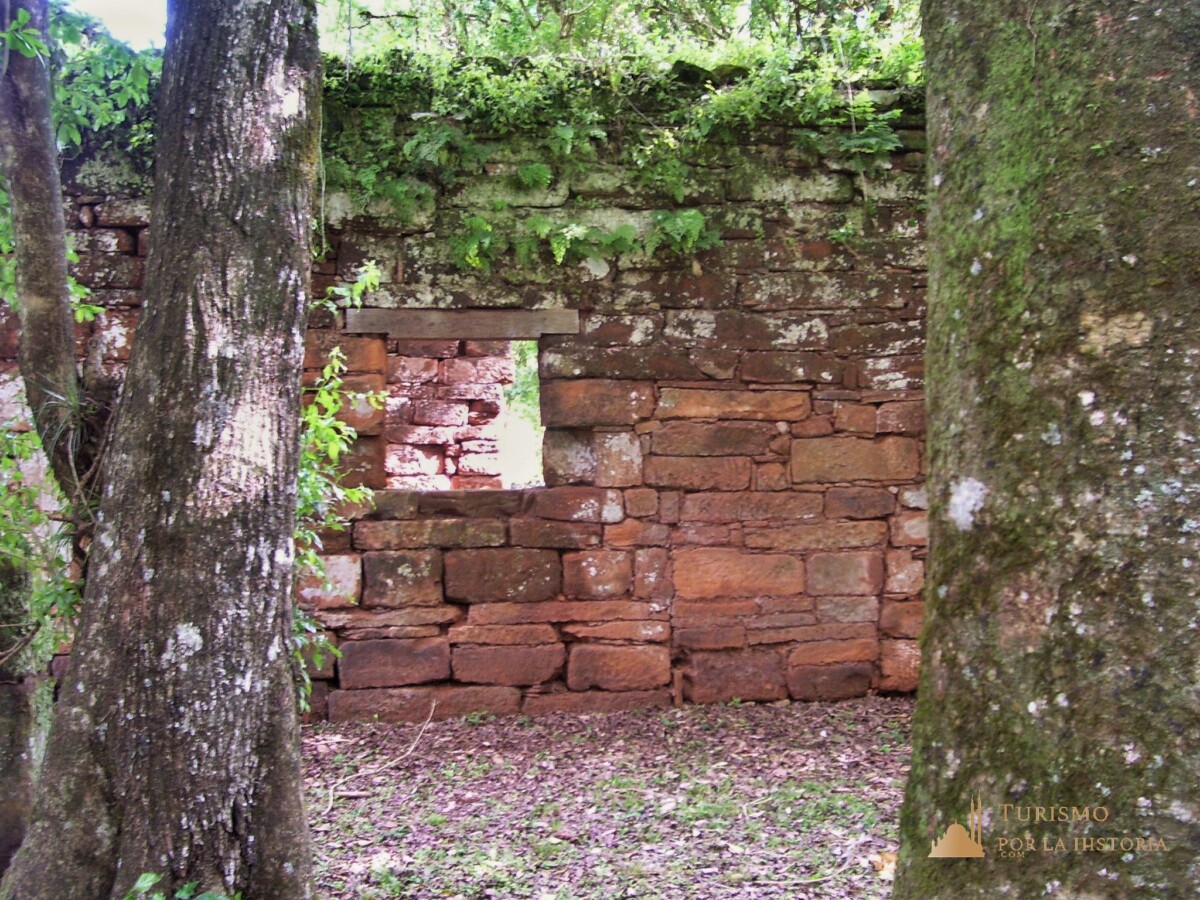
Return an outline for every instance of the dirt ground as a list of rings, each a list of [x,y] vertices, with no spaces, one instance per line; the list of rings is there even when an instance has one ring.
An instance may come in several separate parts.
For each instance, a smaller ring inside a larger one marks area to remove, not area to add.
[[[697,706],[584,716],[557,714],[538,719],[475,717],[420,726],[367,724],[306,727],[304,740],[311,821],[318,850],[318,896],[326,900],[353,898],[530,898],[537,900],[644,898],[703,900],[707,898],[887,898],[909,753],[910,698],[871,697],[842,703]]]

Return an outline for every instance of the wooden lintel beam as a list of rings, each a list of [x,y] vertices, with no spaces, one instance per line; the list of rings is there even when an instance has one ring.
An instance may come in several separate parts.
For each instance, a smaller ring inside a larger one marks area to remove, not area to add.
[[[579,332],[579,313],[574,310],[475,310],[393,309],[362,308],[346,310],[346,333],[385,333],[392,338],[420,340],[434,339],[509,340],[537,339],[544,334],[574,334]]]

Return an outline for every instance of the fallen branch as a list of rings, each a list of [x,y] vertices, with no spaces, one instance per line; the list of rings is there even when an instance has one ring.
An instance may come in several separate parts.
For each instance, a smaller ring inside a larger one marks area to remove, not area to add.
[[[437,704],[435,699],[431,704],[428,715],[420,727],[409,748],[402,754],[380,765],[348,774],[337,780],[330,785],[328,802],[322,813],[322,817],[327,816],[333,808],[336,790],[357,778],[365,776],[378,774],[394,767],[413,753],[426,729],[432,720]],[[346,792],[345,797],[360,796],[356,793]]]

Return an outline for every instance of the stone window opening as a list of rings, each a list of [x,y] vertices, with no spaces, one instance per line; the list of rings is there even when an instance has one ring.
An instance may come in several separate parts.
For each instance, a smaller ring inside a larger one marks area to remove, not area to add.
[[[544,486],[538,376],[538,338],[545,333],[572,333],[578,330],[578,315],[571,311],[391,310],[367,309],[349,311],[345,330],[349,333],[373,333],[387,336],[387,395],[380,473],[375,483],[390,489],[418,491],[517,489]]]

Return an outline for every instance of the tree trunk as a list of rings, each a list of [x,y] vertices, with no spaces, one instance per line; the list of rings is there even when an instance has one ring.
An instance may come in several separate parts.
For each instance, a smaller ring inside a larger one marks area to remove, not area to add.
[[[27,626],[29,579],[18,567],[0,558],[0,875],[4,872],[22,840],[31,802],[33,715],[30,693],[31,682],[27,680],[21,666],[23,655],[17,650],[24,637],[21,625]]]
[[[55,476],[73,507],[82,505],[86,491],[81,484],[92,463],[83,450],[83,407],[77,375],[72,320],[68,299],[66,246],[59,164],[50,111],[50,84],[43,59],[25,56],[15,50],[4,53],[0,42],[0,136],[0,163],[10,194],[14,243],[17,260],[16,281],[22,338],[19,350],[19,362],[35,424]],[[27,26],[45,34],[48,14],[47,0],[8,0],[0,4],[0,29],[13,25],[22,9],[31,15]]]
[[[914,723],[914,757],[901,824],[903,849],[895,897],[1192,897],[1200,887],[1200,623],[1195,574],[1200,562],[1200,381],[1200,5],[1102,0],[926,0],[931,181],[928,379],[932,533],[923,668]],[[967,827],[969,805],[981,799],[984,859],[929,858],[930,846],[954,821]],[[1043,821],[1065,805],[1068,821]]]
[[[122,896],[143,872],[158,873],[166,894],[188,882],[254,900],[309,897],[310,849],[301,795],[298,737],[289,649],[301,353],[306,308],[319,81],[314,4],[309,0],[200,0],[171,6],[157,136],[158,148],[145,302],[107,456],[82,612],[69,671],[55,714],[29,832],[6,885],[15,900],[88,900]]]

